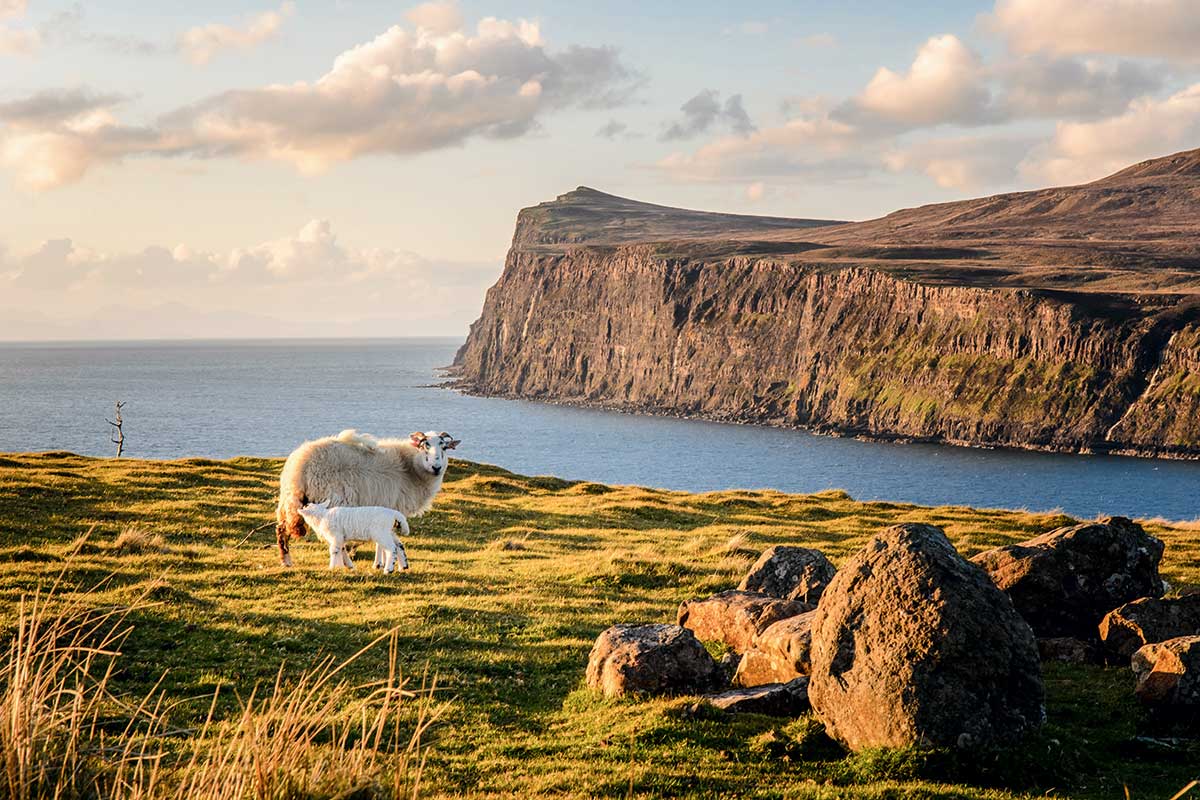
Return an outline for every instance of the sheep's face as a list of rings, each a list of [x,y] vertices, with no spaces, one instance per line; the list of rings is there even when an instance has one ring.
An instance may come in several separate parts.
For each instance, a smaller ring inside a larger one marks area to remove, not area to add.
[[[417,450],[419,463],[434,477],[442,475],[445,471],[448,461],[447,451],[454,449],[460,442],[445,432],[415,432],[410,435],[410,441]]]

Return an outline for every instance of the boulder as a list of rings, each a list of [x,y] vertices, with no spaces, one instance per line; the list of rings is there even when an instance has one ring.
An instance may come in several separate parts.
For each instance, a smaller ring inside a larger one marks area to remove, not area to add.
[[[801,677],[786,683],[776,683],[750,688],[736,689],[704,696],[702,700],[712,706],[731,713],[756,713],[772,716],[789,717],[798,716],[809,710],[808,691],[808,678]]]
[[[752,647],[743,656],[733,680],[736,685],[746,687],[774,683],[787,682],[809,673],[811,666],[811,627],[816,611],[805,613],[774,623],[756,636]]]
[[[1142,598],[1121,606],[1110,612],[1104,617],[1099,626],[1100,637],[1106,651],[1123,662],[1144,645],[1184,636],[1200,635],[1200,594],[1190,594],[1172,598]]]
[[[1163,642],[1148,644],[1136,651],[1130,660],[1136,681],[1135,693],[1142,702],[1169,710],[1196,713],[1200,708],[1200,634],[1175,638]]]
[[[1099,623],[1106,613],[1116,607],[1141,597],[1158,597],[1164,590],[1157,568],[1163,553],[1163,542],[1144,532],[1141,526],[1125,518],[1113,518],[1061,528],[1021,543],[998,548],[978,554],[972,560],[988,572],[995,584],[1009,595],[1018,611],[1041,637],[1072,637],[1094,641]]]
[[[820,550],[791,546],[774,546],[764,551],[737,588],[742,591],[756,592],[787,600],[797,600],[815,606],[825,588],[837,571]]]
[[[962,558],[938,527],[909,523],[885,529],[840,569],[823,596],[812,623],[812,666],[809,688],[810,701],[830,735],[854,751],[873,747],[942,746],[969,747],[1015,741],[1044,721],[1044,691],[1036,642],[1031,629],[981,569]]]
[[[681,604],[676,623],[689,629],[702,641],[721,642],[736,652],[742,653],[749,649],[757,635],[773,623],[811,610],[812,606],[800,602],[783,600],[758,593],[730,590],[702,599],[689,600]]]
[[[1037,643],[1040,657],[1043,662],[1058,662],[1074,664],[1095,664],[1100,662],[1099,651],[1092,643],[1071,637],[1052,637],[1048,638],[1038,638]]]
[[[683,694],[699,694],[719,688],[724,683],[720,668],[704,647],[690,631],[675,625],[648,624],[644,625],[614,625],[600,634],[590,653],[586,676],[588,686],[601,691],[609,698],[635,693],[658,695]]]

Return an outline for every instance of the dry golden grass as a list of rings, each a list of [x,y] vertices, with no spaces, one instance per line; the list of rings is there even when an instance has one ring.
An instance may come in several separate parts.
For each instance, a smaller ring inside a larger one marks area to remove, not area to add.
[[[73,800],[77,798],[128,798],[132,800],[257,800],[318,797],[346,797],[370,790],[375,797],[417,798],[425,763],[421,740],[442,710],[433,700],[434,687],[413,692],[398,668],[398,641],[395,632],[376,639],[340,663],[327,657],[291,680],[281,664],[273,685],[253,688],[233,720],[216,719],[220,689],[212,692],[208,715],[201,729],[176,728],[171,721],[171,704],[157,681],[143,696],[116,691],[113,677],[121,668],[122,645],[133,631],[130,616],[155,605],[146,599],[163,582],[155,579],[134,603],[118,606],[96,605],[101,585],[76,589],[63,580],[72,566],[70,558],[52,584],[19,598],[14,630],[0,665],[0,756],[3,773],[0,796],[14,800]],[[384,641],[390,642],[387,675],[364,686],[347,681],[343,674],[358,658]],[[172,747],[182,737],[183,748]]]

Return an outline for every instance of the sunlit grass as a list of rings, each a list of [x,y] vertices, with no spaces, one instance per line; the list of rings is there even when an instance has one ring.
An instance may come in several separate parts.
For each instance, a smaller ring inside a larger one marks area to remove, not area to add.
[[[606,702],[581,689],[584,664],[595,635],[614,622],[672,622],[681,600],[734,586],[758,552],[775,543],[819,547],[838,564],[870,535],[895,521],[925,521],[942,526],[965,554],[1034,535],[1069,521],[1065,515],[854,501],[842,491],[796,496],[772,491],[694,494],[519,476],[495,467],[456,462],[433,512],[413,521],[409,572],[388,576],[373,573],[364,549],[357,573],[330,573],[322,546],[312,538],[294,546],[295,570],[278,567],[268,529],[238,548],[247,532],[271,518],[280,461],[251,458],[162,462],[93,459],[61,454],[0,455],[0,634],[14,630],[20,599],[64,570],[71,586],[101,584],[85,598],[88,609],[126,608],[118,665],[109,678],[109,693],[124,698],[162,697],[176,729],[198,732],[166,737],[166,752],[178,761],[248,765],[226,747],[258,748],[259,734],[240,725],[248,707],[268,714],[276,680],[298,687],[323,664],[340,664],[395,628],[394,649],[369,648],[337,674],[353,689],[395,672],[409,676],[437,672],[442,715],[421,739],[428,749],[422,792],[434,796],[611,796],[650,795],[801,797],[1011,797],[1057,789],[1058,794],[1110,797],[1128,783],[1132,797],[1168,797],[1191,779],[1193,751],[1170,760],[1139,754],[1132,743],[1145,726],[1125,669],[1054,668],[1048,672],[1051,738],[1066,750],[1047,753],[1044,768],[1026,770],[1028,780],[979,769],[975,773],[922,754],[847,756],[823,738],[810,716],[793,723],[759,717],[694,719],[680,713],[688,699]],[[1200,582],[1200,536],[1156,519],[1148,528],[1168,543],[1163,573],[1176,587]],[[369,738],[359,726],[315,736],[314,745],[345,749]],[[285,770],[307,776],[308,797],[332,797],[335,789],[316,783],[311,767]],[[392,793],[386,765],[375,774],[365,797]],[[278,763],[289,754],[265,749],[265,760]],[[345,761],[348,776],[368,773]]]

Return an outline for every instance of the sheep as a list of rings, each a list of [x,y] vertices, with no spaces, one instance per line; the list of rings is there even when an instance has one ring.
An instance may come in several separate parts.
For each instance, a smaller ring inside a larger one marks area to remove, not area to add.
[[[281,563],[286,567],[292,566],[288,539],[304,537],[306,528],[299,509],[310,502],[324,502],[331,506],[380,506],[395,510],[409,518],[420,515],[428,510],[442,485],[448,464],[447,452],[461,443],[445,432],[415,432],[407,439],[380,439],[352,430],[344,430],[338,435],[305,442],[289,455],[281,472],[279,497],[276,512],[276,534]]]
[[[375,568],[382,568],[387,575],[393,573],[398,560],[401,570],[407,570],[409,565],[404,546],[397,533],[409,534],[410,528],[404,515],[392,509],[378,506],[340,507],[331,508],[325,502],[305,504],[298,512],[305,522],[330,546],[330,569],[341,567],[356,569],[346,546],[348,542],[375,541]]]

